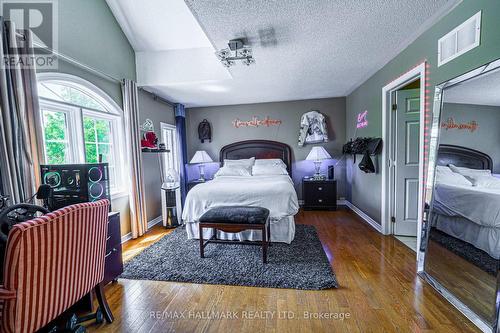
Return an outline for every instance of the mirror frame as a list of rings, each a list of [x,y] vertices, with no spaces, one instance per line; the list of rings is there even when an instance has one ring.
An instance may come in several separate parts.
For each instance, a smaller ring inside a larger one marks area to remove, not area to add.
[[[493,323],[489,323],[479,316],[435,279],[425,271],[425,259],[429,235],[428,228],[428,218],[433,206],[433,191],[435,184],[435,172],[438,150],[440,131],[441,114],[443,103],[443,90],[468,80],[492,71],[500,69],[500,58],[489,63],[436,86],[435,90],[433,108],[433,114],[429,142],[428,166],[427,166],[424,204],[430,208],[423,213],[421,244],[419,250],[420,258],[417,264],[417,273],[444,297],[448,301],[460,311],[480,329],[484,332],[493,333],[500,333],[500,266],[497,274],[497,287],[495,300],[496,312],[496,318]]]

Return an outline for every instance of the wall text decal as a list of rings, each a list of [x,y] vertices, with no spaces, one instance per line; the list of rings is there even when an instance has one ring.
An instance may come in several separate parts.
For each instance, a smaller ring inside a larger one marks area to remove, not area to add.
[[[247,121],[243,121],[239,119],[238,118],[233,121],[233,125],[235,128],[246,127],[256,127],[263,126],[267,127],[272,126],[277,126],[281,125],[282,121],[276,119],[272,119],[268,116],[262,120],[257,117],[258,116],[253,116],[253,118],[252,119]]]
[[[360,128],[364,128],[368,126],[368,122],[367,118],[368,112],[366,109],[364,112],[358,114],[357,119],[357,126],[355,126],[359,129]]]
[[[450,117],[445,121],[441,123],[441,128],[448,130],[452,129],[463,130],[467,130],[471,132],[471,133],[477,130],[479,127],[478,123],[474,120],[471,121],[466,123],[456,123],[453,117]]]

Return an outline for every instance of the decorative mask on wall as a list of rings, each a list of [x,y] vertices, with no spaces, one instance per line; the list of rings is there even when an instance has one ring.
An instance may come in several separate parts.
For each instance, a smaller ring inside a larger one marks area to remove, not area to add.
[[[453,117],[450,117],[445,121],[441,123],[441,128],[448,130],[454,129],[459,130],[464,130],[468,131],[472,133],[476,131],[479,127],[478,123],[474,120],[470,121],[466,123],[456,123]]]
[[[357,124],[356,128],[364,128],[368,126],[368,122],[367,118],[368,112],[366,109],[364,112],[358,114],[357,119]]]
[[[252,116],[254,117],[252,119],[247,121],[243,121],[237,118],[232,123],[235,128],[246,127],[256,127],[263,126],[268,127],[273,126],[277,126],[281,125],[282,121],[281,120],[273,119],[268,116],[265,118],[261,120],[256,116]]]

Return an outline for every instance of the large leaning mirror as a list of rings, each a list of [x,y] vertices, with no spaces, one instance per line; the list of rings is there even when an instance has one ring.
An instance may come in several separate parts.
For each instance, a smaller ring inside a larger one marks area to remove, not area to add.
[[[499,332],[500,280],[499,270],[500,254],[500,61],[496,61],[436,87],[430,145],[425,209],[421,250],[423,260],[419,266],[420,274],[484,332]]]

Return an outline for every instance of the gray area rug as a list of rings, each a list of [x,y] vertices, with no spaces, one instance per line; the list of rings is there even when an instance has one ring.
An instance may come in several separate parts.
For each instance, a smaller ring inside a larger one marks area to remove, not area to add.
[[[274,243],[268,249],[268,264],[262,264],[262,250],[260,246],[224,244],[209,244],[205,249],[205,259],[199,258],[199,240],[188,240],[185,229],[180,227],[151,246],[125,264],[124,272],[120,277],[127,279],[167,281],[212,284],[315,290],[339,287],[337,281],[314,227],[300,224],[296,226],[296,233],[294,241],[290,244]]]

